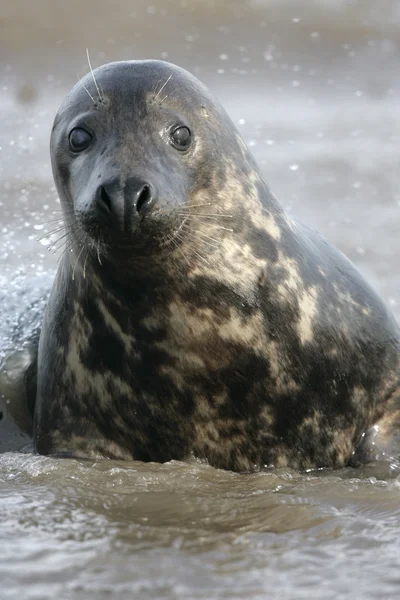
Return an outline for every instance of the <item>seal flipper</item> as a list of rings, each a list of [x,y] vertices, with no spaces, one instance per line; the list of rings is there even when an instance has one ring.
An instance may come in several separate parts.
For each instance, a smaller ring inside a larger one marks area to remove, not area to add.
[[[33,350],[32,348],[32,360],[26,371],[25,376],[26,404],[30,416],[32,421],[32,426],[33,428],[33,421],[35,405],[36,401],[37,385],[37,371],[38,349],[38,343]],[[32,429],[30,431],[30,435],[32,435]]]
[[[38,348],[43,316],[49,293],[51,275],[45,277],[43,284],[39,281],[34,289],[29,281],[16,279],[10,284],[11,290],[8,295],[0,298],[0,305],[3,309],[0,317],[0,453],[18,450],[27,445],[32,443],[33,427],[33,416],[36,399],[36,389]],[[14,315],[18,315],[16,320]]]
[[[364,433],[349,462],[349,465],[356,467],[362,464],[366,464],[375,462],[396,463],[400,465],[400,387],[398,387],[392,395],[385,410],[384,415]]]
[[[0,412],[2,416],[1,422],[0,451],[6,451],[13,450],[30,441],[33,433],[33,414],[36,397],[38,339],[32,341],[32,345],[23,349],[15,351],[7,357],[2,366],[0,372]]]

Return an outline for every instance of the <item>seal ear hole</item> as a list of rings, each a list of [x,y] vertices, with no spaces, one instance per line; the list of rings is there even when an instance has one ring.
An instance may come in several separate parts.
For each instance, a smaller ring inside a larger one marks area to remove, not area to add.
[[[144,185],[139,195],[136,205],[136,209],[139,214],[143,208],[147,205],[148,205],[151,200],[151,195],[150,186],[146,184],[147,185]]]

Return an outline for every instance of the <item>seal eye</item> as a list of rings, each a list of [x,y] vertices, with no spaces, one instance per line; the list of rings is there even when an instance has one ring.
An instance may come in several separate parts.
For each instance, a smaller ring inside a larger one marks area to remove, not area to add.
[[[77,152],[83,151],[85,149],[89,146],[92,140],[92,136],[85,130],[81,128],[74,128],[69,135],[69,144],[72,151]]]
[[[184,150],[188,148],[191,142],[191,133],[188,127],[184,126],[180,126],[172,130],[171,135],[171,141],[174,147],[180,150]]]

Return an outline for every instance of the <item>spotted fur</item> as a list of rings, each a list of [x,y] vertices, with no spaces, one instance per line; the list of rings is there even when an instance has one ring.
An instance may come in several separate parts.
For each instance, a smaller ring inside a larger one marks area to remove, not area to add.
[[[348,260],[314,232],[288,217],[270,192],[246,146],[221,106],[196,79],[175,66],[156,60],[108,64],[94,72],[103,97],[95,106],[79,85],[70,92],[56,117],[51,143],[53,170],[73,248],[62,260],[45,315],[39,349],[37,399],[35,417],[35,446],[39,453],[161,461],[196,456],[219,468],[247,471],[266,466],[299,468],[338,467],[346,465],[366,431],[388,411],[399,383],[399,331],[389,311]],[[85,212],[99,181],[112,176],[126,204],[130,203],[130,182],[139,175],[149,179],[158,191],[156,209],[132,232],[105,230],[85,221]],[[94,146],[78,157],[71,157],[66,144],[69,129],[83,123],[94,132]],[[189,152],[179,153],[166,142],[167,128],[176,121],[187,123],[195,135]],[[162,102],[153,83],[157,81],[166,82]],[[96,90],[88,77],[84,82],[96,100]]]

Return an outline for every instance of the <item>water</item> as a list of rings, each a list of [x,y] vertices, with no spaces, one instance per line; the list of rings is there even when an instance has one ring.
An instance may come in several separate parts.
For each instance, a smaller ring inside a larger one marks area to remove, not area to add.
[[[86,46],[95,66],[111,60],[150,57],[167,59],[193,71],[220,97],[254,153],[272,189],[287,210],[320,231],[350,257],[400,317],[399,234],[400,199],[398,77],[400,26],[400,2],[393,0],[251,0],[231,2],[196,0],[93,2],[38,0],[0,1],[0,363],[15,344],[13,334],[18,314],[23,313],[26,332],[37,326],[35,304],[50,281],[60,252],[53,254],[46,249],[58,235],[50,236],[59,207],[51,176],[48,143],[52,119],[64,94],[87,69]],[[195,463],[150,464],[57,460],[6,450],[29,441],[15,431],[9,438],[10,419],[0,421],[0,578],[2,599],[198,599],[399,598],[400,589],[400,473],[396,465],[378,464],[356,470],[300,474],[284,470],[242,476]]]

